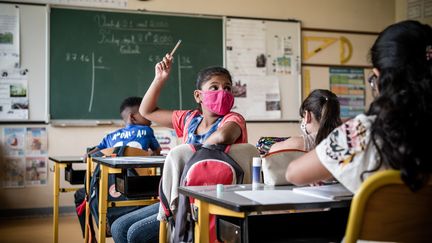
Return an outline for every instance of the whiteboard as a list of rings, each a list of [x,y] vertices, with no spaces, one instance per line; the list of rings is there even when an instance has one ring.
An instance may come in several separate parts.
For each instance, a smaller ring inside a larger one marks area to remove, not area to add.
[[[225,21],[226,31],[225,37],[226,47],[226,66],[233,76],[234,90],[241,86],[242,93],[236,97],[233,111],[238,112],[244,116],[247,121],[298,121],[299,116],[298,112],[301,102],[301,26],[299,21],[295,21],[271,19],[255,19],[232,17],[227,17]],[[274,99],[275,90],[279,90],[279,99]],[[266,60],[259,64],[261,57]]]
[[[47,65],[47,45],[48,41],[47,34],[48,33],[47,26],[47,7],[45,6],[18,4],[11,4],[19,7],[19,11],[20,25],[19,29],[20,33],[20,50],[21,70],[27,69],[28,90],[29,102],[29,120],[7,120],[7,122],[48,122],[48,97],[47,92],[48,88]]]

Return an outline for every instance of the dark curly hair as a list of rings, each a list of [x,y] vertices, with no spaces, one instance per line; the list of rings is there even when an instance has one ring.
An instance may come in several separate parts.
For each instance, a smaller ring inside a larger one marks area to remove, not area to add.
[[[126,108],[131,107],[137,106],[139,107],[141,103],[142,99],[142,97],[137,97],[131,96],[133,97],[128,97],[122,101],[121,105],[120,106],[120,115]]]
[[[300,116],[303,117],[305,111],[311,112],[319,123],[319,127],[318,132],[315,139],[315,144],[317,145],[333,131],[337,127],[342,124],[340,117],[340,104],[338,99],[336,95],[332,92],[328,90],[320,89],[316,89],[311,92],[308,96],[302,103],[300,107],[299,112]]]
[[[371,141],[376,148],[379,156],[379,160],[375,169],[363,172],[362,177],[366,173],[377,171],[383,164],[391,168],[401,170],[401,177],[405,184],[413,191],[418,190],[428,181],[431,171],[432,161],[429,154],[430,144],[422,141],[421,137],[428,139],[432,138],[432,60],[426,58],[426,49],[432,45],[432,30],[430,26],[414,21],[403,21],[387,27],[379,36],[370,50],[370,56],[372,64],[380,73],[376,84],[378,92],[367,113],[376,116],[371,128]]]

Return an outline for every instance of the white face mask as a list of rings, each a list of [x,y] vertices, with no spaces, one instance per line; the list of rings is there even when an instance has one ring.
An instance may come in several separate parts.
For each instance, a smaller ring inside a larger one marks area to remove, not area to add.
[[[304,118],[303,118],[300,125],[300,128],[302,132],[306,137],[307,135],[308,137],[309,133],[307,130],[306,126],[306,122]]]

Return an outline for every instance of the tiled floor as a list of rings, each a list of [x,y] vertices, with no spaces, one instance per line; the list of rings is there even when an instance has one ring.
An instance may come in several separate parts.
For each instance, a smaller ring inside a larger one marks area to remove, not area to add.
[[[49,243],[53,242],[52,229],[52,217],[40,217],[38,218],[14,219],[0,219],[0,243]],[[84,242],[78,220],[76,215],[63,215],[59,217],[59,243],[75,243]],[[113,243],[112,238],[107,238],[107,243]]]

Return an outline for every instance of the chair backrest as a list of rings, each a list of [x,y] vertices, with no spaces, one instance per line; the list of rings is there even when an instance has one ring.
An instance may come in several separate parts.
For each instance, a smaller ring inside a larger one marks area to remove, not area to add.
[[[405,242],[430,242],[432,238],[432,180],[423,188],[416,192],[412,192],[402,181],[400,177],[400,171],[392,170],[387,170],[378,172],[366,179],[354,197],[351,206],[349,218],[345,238],[345,242],[350,243],[355,242],[359,239],[363,240],[378,241]]]
[[[133,147],[125,147],[123,154],[123,156],[150,156],[151,152],[141,149]],[[151,175],[155,173],[155,169],[153,168],[135,168],[135,170],[140,176],[147,175]],[[110,156],[114,155],[115,147],[110,147],[112,148],[106,148],[99,151],[101,153],[106,156]],[[95,164],[91,163],[91,170],[93,173],[95,165]]]

